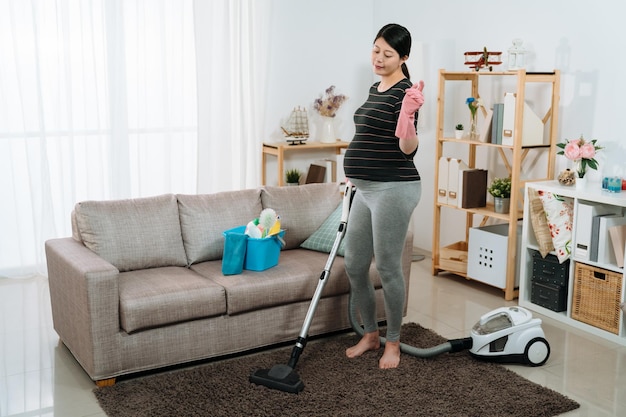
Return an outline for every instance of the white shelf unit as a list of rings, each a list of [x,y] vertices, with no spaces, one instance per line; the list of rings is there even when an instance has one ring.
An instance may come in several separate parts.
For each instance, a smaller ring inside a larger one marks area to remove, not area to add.
[[[519,305],[553,319],[607,340],[626,346],[626,332],[623,312],[620,316],[618,334],[613,333],[585,323],[572,318],[575,272],[574,263],[578,262],[621,274],[622,278],[622,284],[620,302],[624,302],[625,282],[624,269],[610,264],[604,264],[587,260],[578,260],[573,252],[569,259],[565,261],[570,263],[567,291],[567,309],[562,312],[556,312],[531,302],[531,282],[533,271],[532,251],[538,250],[538,245],[532,226],[529,211],[529,199],[525,198],[524,213],[522,228],[522,249],[520,257],[520,272]],[[589,183],[585,189],[578,189],[574,186],[564,186],[555,181],[543,181],[525,184],[525,195],[528,195],[528,189],[532,188],[571,198],[574,202],[572,240],[572,253],[576,240],[576,225],[579,203],[594,203],[621,208],[626,208],[626,192],[616,193],[611,193],[602,190],[599,183]]]

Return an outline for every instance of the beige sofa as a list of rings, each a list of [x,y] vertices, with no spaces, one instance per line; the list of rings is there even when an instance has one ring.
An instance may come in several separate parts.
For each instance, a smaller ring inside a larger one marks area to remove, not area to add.
[[[78,203],[72,217],[73,237],[48,240],[45,247],[54,327],[61,339],[90,377],[100,386],[113,384],[117,376],[241,352],[296,339],[328,256],[325,252],[299,248],[301,244],[318,229],[341,202],[342,195],[336,184],[313,184],[297,187],[268,187],[207,195],[165,195],[148,198],[112,201],[90,201]],[[242,274],[225,276],[220,272],[224,241],[223,231],[246,224],[268,206],[280,215],[286,245],[281,252],[278,266],[260,272],[244,270]],[[337,257],[309,332],[312,336],[349,328],[347,301],[349,288],[342,257]],[[408,291],[413,236],[408,234],[403,257],[404,274]],[[385,319],[379,277],[372,262],[372,276],[376,284],[380,320]]]

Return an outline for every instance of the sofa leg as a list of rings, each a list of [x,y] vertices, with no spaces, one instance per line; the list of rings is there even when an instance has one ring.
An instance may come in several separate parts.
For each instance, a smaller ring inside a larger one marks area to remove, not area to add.
[[[106,387],[107,386],[111,386],[115,385],[116,379],[117,378],[110,378],[108,379],[99,380],[95,381],[95,382],[98,388]]]

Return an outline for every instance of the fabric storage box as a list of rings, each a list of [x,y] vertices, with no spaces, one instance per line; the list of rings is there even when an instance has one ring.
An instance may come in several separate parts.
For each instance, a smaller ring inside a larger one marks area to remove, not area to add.
[[[466,274],[467,272],[468,249],[467,242],[463,241],[459,241],[441,248],[439,263],[440,267],[447,271]]]
[[[538,251],[533,251],[533,271],[532,280],[538,282],[566,287],[568,285],[569,273],[569,262],[559,263],[558,259],[555,255],[549,254],[543,259]]]
[[[622,282],[622,274],[582,263],[576,261],[571,318],[619,335],[620,316],[621,312],[620,306]]]
[[[265,238],[252,238],[248,237],[246,252],[244,260],[243,268],[247,270],[258,271],[263,271],[278,265],[282,243],[276,236]],[[235,228],[227,230],[223,233],[245,233],[245,226],[240,226]],[[282,239],[286,231],[281,230],[278,236]]]
[[[508,258],[507,254],[508,248],[508,223],[488,226],[470,228],[469,235],[467,276],[475,280],[503,289],[506,287],[506,271]],[[519,287],[519,264],[516,260],[520,259],[519,253],[521,245],[521,226],[517,225],[517,242],[516,246],[518,254],[511,262],[516,262],[515,287]]]
[[[556,312],[561,312],[566,310],[567,306],[567,287],[539,281],[531,281],[531,301],[532,303]]]
[[[533,271],[531,281],[531,302],[538,305],[556,312],[561,312],[567,310],[567,301],[569,273],[569,262],[560,263],[556,255],[548,254],[544,259],[538,251],[533,251]]]

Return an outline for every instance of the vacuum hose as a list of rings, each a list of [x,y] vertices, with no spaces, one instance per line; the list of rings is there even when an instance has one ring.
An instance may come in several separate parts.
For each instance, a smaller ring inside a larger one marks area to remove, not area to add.
[[[436,346],[428,348],[419,348],[402,343],[400,343],[400,348],[401,352],[417,357],[424,358],[428,358],[449,352],[456,352],[464,350],[468,350],[472,348],[473,341],[471,337],[470,338],[456,339],[446,341],[446,342]],[[350,291],[349,298],[349,317],[350,323],[353,329],[358,335],[362,337],[364,333],[363,329],[356,319],[356,307],[353,301],[352,291]],[[385,345],[386,341],[385,337],[380,337],[381,345]]]

